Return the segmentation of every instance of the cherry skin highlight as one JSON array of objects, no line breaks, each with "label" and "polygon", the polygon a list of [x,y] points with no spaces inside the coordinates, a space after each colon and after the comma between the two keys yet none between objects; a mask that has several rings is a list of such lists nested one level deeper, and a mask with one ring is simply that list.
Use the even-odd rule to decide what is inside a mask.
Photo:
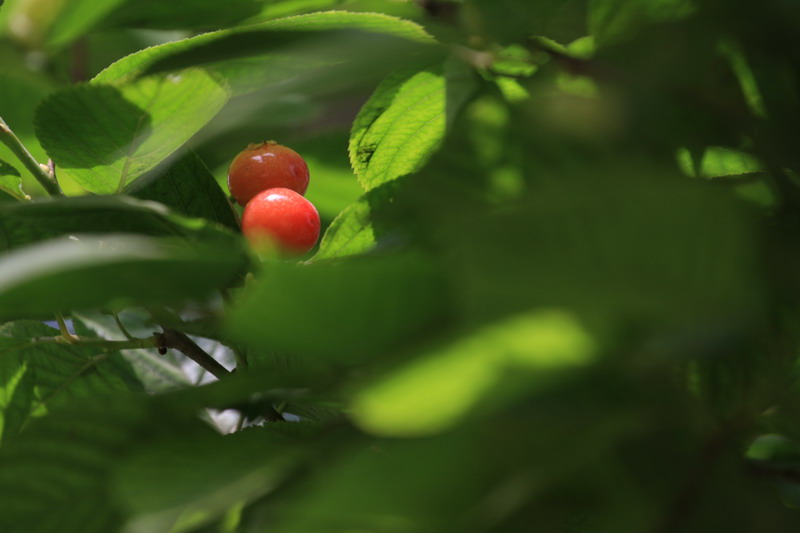
[{"label": "cherry skin highlight", "polygon": [[242,233],[255,248],[266,243],[276,245],[282,252],[294,255],[303,255],[313,248],[319,238],[320,230],[320,217],[314,205],[295,191],[285,188],[273,188],[261,192],[249,201],[244,210],[242,220]]},{"label": "cherry skin highlight", "polygon": [[303,158],[294,150],[271,141],[256,144],[251,144],[236,156],[229,167],[228,176],[228,186],[232,195],[240,205],[244,206],[255,196],[262,191],[273,188],[286,188],[294,191],[301,195],[305,194],[309,181],[309,173],[307,165]]}]

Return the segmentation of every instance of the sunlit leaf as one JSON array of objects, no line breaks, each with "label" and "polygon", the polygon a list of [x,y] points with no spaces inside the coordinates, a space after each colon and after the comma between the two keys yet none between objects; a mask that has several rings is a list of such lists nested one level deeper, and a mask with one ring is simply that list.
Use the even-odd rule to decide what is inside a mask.
[{"label": "sunlit leaf", "polygon": [[119,193],[129,184],[153,168],[180,147],[219,111],[228,98],[228,90],[209,73],[195,68],[174,74],[145,77],[129,84],[114,87],[100,84],[77,86],[58,91],[45,99],[37,110],[36,119],[37,135],[48,154],[56,163],[59,174],[66,174],[92,193],[101,194]]},{"label": "sunlit leaf", "polygon": [[370,219],[370,207],[366,196],[341,212],[328,228],[322,238],[318,251],[312,260],[328,259],[363,253],[372,248],[376,243],[374,231]]},{"label": "sunlit leaf", "polygon": [[350,160],[362,186],[368,191],[384,183],[415,171],[421,167],[439,146],[456,115],[474,88],[470,74],[461,68],[439,64],[419,72],[399,72],[386,79],[362,108],[353,125],[349,148]]},{"label": "sunlit leaf", "polygon": [[396,436],[414,436],[439,432],[456,424],[468,416],[474,407],[497,387],[507,372],[530,372],[530,388],[544,385],[560,371],[583,367],[591,361],[594,354],[594,342],[580,324],[569,314],[551,311],[522,315],[485,327],[450,344],[443,346],[392,372],[356,395],[352,405],[352,413],[357,423],[365,430],[376,434]]},{"label": "sunlit leaf", "polygon": [[708,147],[702,154],[699,161],[694,161],[691,154],[688,150],[681,150],[678,154],[678,161],[683,171],[688,175],[698,177],[713,178],[753,173],[763,171],[763,166],[757,158],[747,153],[723,147]]}]

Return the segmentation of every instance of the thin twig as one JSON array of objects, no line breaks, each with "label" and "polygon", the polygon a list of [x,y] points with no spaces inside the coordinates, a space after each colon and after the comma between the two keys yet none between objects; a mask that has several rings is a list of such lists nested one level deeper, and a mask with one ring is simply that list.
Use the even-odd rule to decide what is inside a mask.
[{"label": "thin twig", "polygon": [[156,346],[156,341],[155,337],[121,341],[98,339],[87,339],[73,335],[74,340],[70,342],[65,340],[62,335],[51,337],[39,337],[33,338],[29,341],[20,345],[19,348],[41,344],[51,344],[49,343],[61,344],[68,343],[73,346],[80,347],[104,348],[110,350],[120,350],[142,348],[152,348]]},{"label": "thin twig", "polygon": [[121,320],[116,312],[112,312],[112,315],[118,327],[124,336],[129,340],[134,340],[136,339],[127,329],[123,324]]}]

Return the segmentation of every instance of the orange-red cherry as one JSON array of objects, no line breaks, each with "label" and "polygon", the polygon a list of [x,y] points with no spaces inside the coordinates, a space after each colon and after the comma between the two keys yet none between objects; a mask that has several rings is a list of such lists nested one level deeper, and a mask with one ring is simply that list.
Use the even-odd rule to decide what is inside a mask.
[{"label": "orange-red cherry", "polygon": [[305,194],[309,181],[309,173],[307,165],[303,158],[295,151],[271,140],[256,144],[251,144],[236,156],[229,167],[228,176],[228,186],[232,195],[240,205],[244,206],[255,196],[261,192],[273,188],[286,188],[294,191],[301,195]]},{"label": "orange-red cherry", "polygon": [[285,188],[273,188],[259,193],[248,202],[244,210],[242,220],[242,232],[251,244],[257,247],[264,245],[275,245],[280,251],[294,255],[303,255],[313,248],[319,238],[320,230],[320,217],[314,205],[295,191]]}]

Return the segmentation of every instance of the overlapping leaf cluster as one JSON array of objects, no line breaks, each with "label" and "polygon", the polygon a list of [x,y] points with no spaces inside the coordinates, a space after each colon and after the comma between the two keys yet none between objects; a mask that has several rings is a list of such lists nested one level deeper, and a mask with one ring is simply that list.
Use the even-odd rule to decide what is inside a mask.
[{"label": "overlapping leaf cluster", "polygon": [[[800,456],[800,397],[797,382],[800,200],[798,7],[783,1],[659,0],[476,0],[427,2],[305,1],[164,2],[9,0],[0,12],[0,114],[39,161],[51,159],[66,196],[42,198],[32,178],[3,146],[0,161],[0,531],[130,532],[703,531],[789,531],[795,523]],[[225,165],[241,146],[275,132],[294,139],[311,166],[311,190],[327,229],[314,255],[302,261],[260,260],[248,252],[222,187]],[[198,377],[191,362],[157,344],[160,330],[181,332],[234,371],[218,380]],[[222,436],[218,414],[235,414],[245,427]],[[62,71],[70,65],[94,77],[84,83],[64,84]],[[161,42],[147,48],[143,35],[161,35]],[[41,55],[48,67],[30,70]],[[62,320],[60,331],[43,322]]]}]

